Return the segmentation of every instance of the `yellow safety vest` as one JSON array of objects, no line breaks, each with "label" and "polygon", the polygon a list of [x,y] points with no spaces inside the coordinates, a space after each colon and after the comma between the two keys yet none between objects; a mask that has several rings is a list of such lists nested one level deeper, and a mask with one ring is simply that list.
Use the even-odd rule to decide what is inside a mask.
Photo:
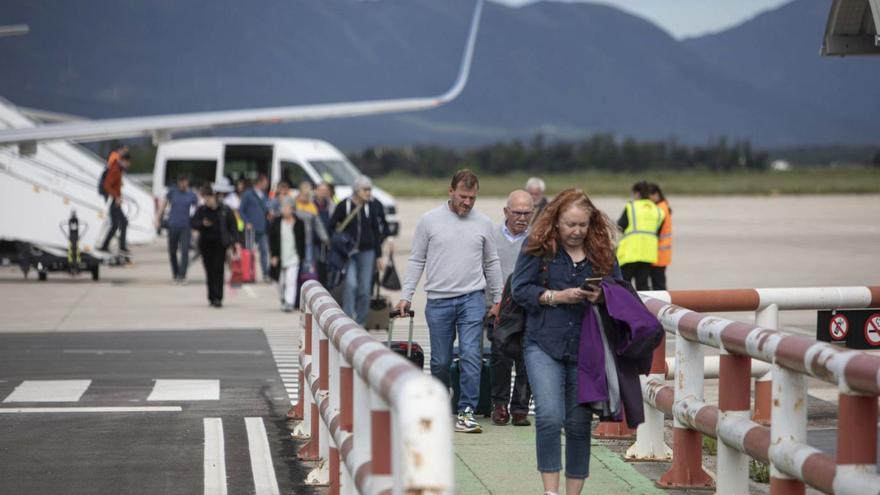
[{"label": "yellow safety vest", "polygon": [[628,223],[617,249],[617,257],[620,265],[637,262],[656,263],[658,258],[658,239],[657,232],[664,219],[663,211],[650,199],[629,201],[625,207]]}]

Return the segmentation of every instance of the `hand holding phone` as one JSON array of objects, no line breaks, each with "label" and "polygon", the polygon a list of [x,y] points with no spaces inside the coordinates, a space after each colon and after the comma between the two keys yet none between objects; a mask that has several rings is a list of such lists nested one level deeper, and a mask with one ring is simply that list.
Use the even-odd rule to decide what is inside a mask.
[{"label": "hand holding phone", "polygon": [[602,277],[591,277],[585,279],[581,287],[581,289],[589,291],[595,291],[600,288],[600,284],[602,280]]}]

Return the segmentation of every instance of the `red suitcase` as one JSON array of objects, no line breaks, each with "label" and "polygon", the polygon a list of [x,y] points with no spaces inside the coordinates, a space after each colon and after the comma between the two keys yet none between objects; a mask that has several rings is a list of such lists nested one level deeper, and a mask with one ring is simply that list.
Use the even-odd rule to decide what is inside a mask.
[{"label": "red suitcase", "polygon": [[[240,251],[239,256],[237,260],[239,264],[239,268],[241,275],[241,283],[255,283],[255,269],[253,253],[250,249],[242,248]],[[233,259],[233,263],[237,262]]]}]

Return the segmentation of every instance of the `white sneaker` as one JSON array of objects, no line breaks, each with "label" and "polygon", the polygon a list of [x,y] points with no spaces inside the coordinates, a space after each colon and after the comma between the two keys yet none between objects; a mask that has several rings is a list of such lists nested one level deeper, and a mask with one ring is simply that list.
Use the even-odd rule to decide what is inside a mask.
[{"label": "white sneaker", "polygon": [[457,420],[455,424],[455,429],[457,432],[470,433],[481,433],[482,429],[479,423],[475,419],[473,409],[469,407],[467,407],[458,413]]}]

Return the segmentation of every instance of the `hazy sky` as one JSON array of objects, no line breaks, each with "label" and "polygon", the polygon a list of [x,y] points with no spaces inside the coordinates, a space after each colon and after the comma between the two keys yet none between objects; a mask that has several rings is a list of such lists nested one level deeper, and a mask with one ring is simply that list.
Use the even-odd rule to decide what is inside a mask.
[{"label": "hazy sky", "polygon": [[[738,24],[764,11],[775,8],[792,0],[589,0],[593,3],[609,4],[651,20],[677,38],[690,37],[719,31]],[[492,0],[497,2],[512,5],[524,5],[538,0]],[[568,1],[588,1],[586,0],[564,0]]]}]

